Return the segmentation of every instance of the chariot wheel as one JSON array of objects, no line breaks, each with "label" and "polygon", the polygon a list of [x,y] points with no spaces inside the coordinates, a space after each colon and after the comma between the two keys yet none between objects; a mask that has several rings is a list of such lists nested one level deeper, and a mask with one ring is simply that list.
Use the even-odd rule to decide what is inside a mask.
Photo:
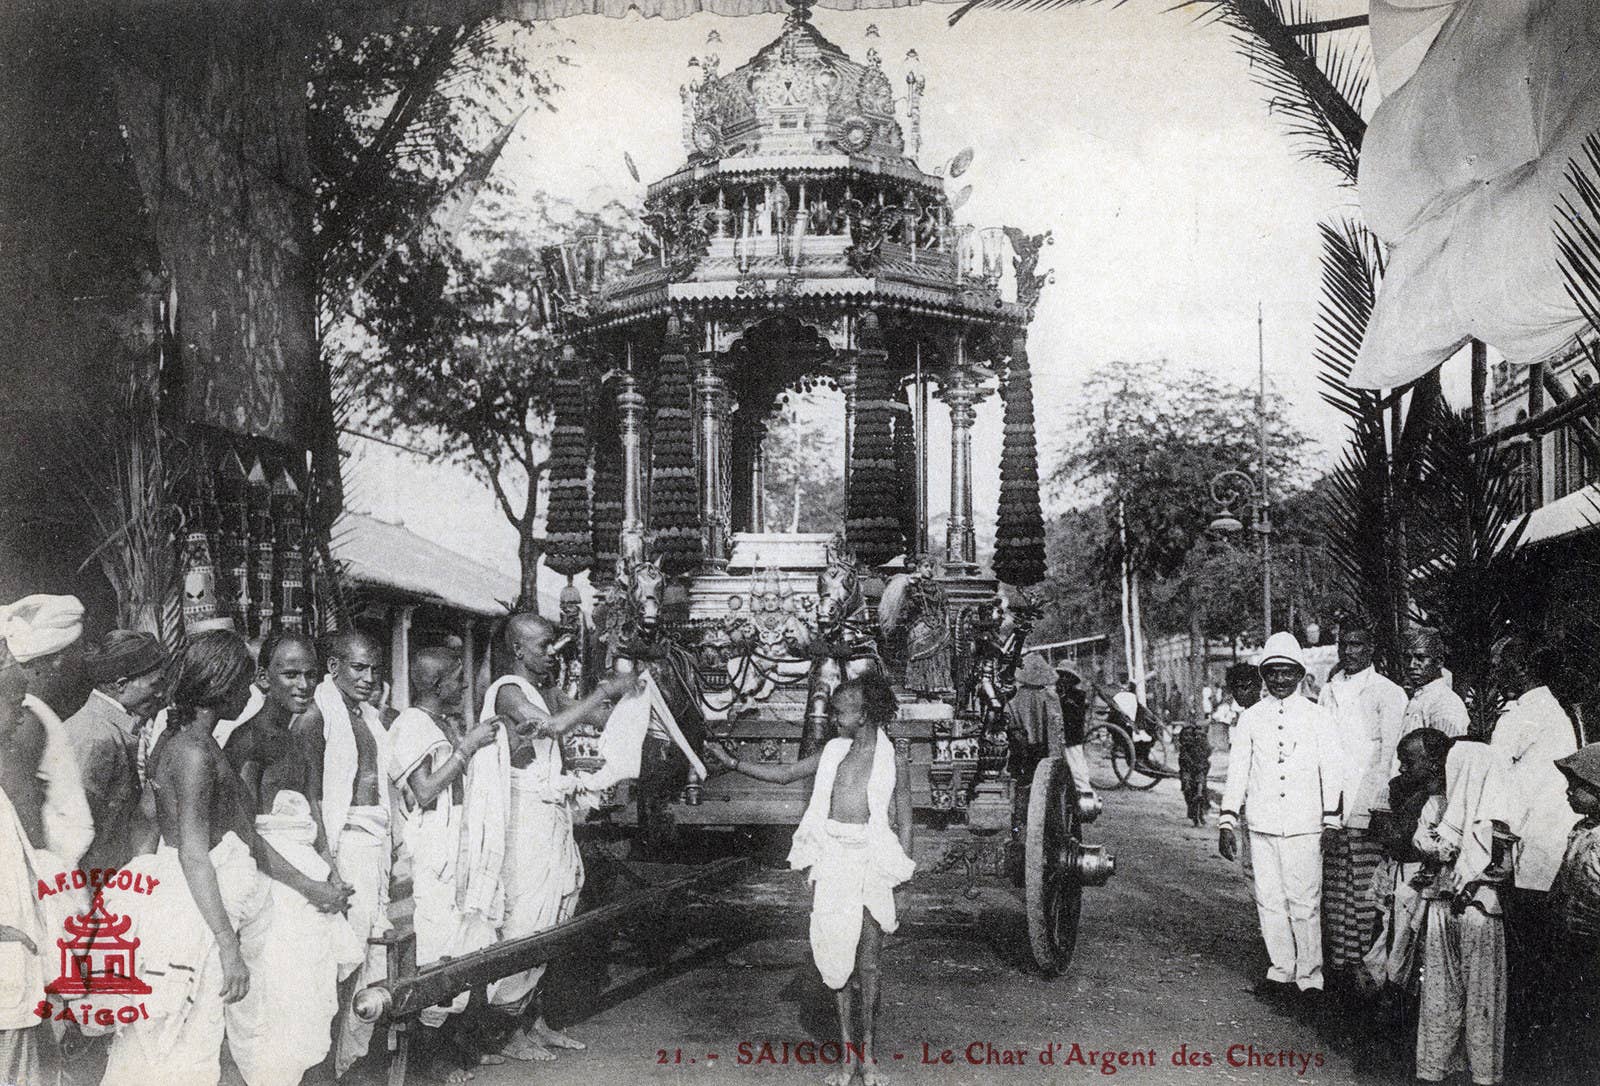
[{"label": "chariot wheel", "polygon": [[1089,767],[1090,784],[1098,791],[1107,791],[1124,787],[1128,782],[1136,758],[1131,738],[1120,726],[1107,722],[1091,725],[1085,736],[1084,748]]},{"label": "chariot wheel", "polygon": [[1076,791],[1064,758],[1048,757],[1037,764],[1030,789],[1025,840],[1025,900],[1029,939],[1034,959],[1046,976],[1055,976],[1068,967],[1075,948],[1081,912],[1082,885],[1079,880],[1077,858],[1081,843]]}]

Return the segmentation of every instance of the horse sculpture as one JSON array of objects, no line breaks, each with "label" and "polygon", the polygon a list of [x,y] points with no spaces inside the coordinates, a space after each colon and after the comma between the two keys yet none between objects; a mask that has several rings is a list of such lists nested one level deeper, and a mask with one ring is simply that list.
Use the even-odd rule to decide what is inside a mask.
[{"label": "horse sculpture", "polygon": [[[657,560],[619,560],[617,577],[603,600],[604,612],[601,622],[607,667],[626,674],[647,670],[660,690],[667,707],[687,741],[697,748],[704,740],[705,725],[695,659],[688,649],[678,643],[662,625],[662,600],[667,580]],[[674,826],[667,804],[688,780],[688,761],[662,730],[652,726],[642,751],[640,776],[635,791],[641,850],[648,855],[668,850],[674,837]]]},{"label": "horse sculpture", "polygon": [[818,600],[813,623],[793,618],[786,638],[790,652],[811,660],[805,723],[798,756],[803,759],[820,748],[829,736],[829,699],[842,681],[871,674],[884,675],[884,668],[878,651],[876,627],[869,617],[857,562],[836,541],[828,547],[828,563],[817,579]]}]

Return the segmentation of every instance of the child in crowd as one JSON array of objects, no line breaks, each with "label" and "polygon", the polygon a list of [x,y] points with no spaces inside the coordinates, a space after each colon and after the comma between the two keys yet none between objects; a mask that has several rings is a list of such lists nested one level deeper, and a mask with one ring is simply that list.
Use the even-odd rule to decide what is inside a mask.
[{"label": "child in crowd", "polygon": [[[825,983],[835,991],[845,1049],[865,1061],[857,1067],[847,1062],[826,1080],[833,1086],[844,1086],[858,1078],[867,1086],[883,1082],[875,1066],[874,1031],[879,999],[879,963],[883,934],[898,927],[893,888],[912,877],[912,814],[907,765],[897,754],[884,729],[898,716],[898,701],[882,677],[869,676],[841,683],[830,700],[831,723],[838,734],[819,753],[792,764],[749,764],[710,743],[706,751],[725,767],[770,783],[788,783],[815,775],[811,800],[796,830],[788,862],[796,870],[809,869],[814,893],[809,935],[815,962]],[[854,985],[860,988],[862,1017],[861,1043],[853,1049]]]},{"label": "child in crowd", "polygon": [[1589,1084],[1600,1079],[1600,744],[1590,744],[1555,763],[1567,778],[1567,800],[1581,820],[1570,830],[1563,860],[1551,889],[1552,903],[1567,940],[1569,974],[1563,993],[1568,1028],[1565,1033],[1570,1059],[1568,1082]]}]

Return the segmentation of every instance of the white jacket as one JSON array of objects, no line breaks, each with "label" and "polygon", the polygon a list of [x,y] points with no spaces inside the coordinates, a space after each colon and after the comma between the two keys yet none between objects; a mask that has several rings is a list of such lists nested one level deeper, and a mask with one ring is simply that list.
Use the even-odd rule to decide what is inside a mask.
[{"label": "white jacket", "polygon": [[1360,830],[1369,825],[1371,807],[1384,805],[1398,745],[1403,733],[1407,697],[1402,689],[1370,667],[1356,674],[1336,673],[1322,688],[1318,703],[1330,712],[1337,731],[1337,739],[1347,767],[1345,824]]},{"label": "white jacket", "polygon": [[1319,833],[1324,827],[1340,827],[1347,769],[1339,752],[1333,721],[1325,710],[1296,693],[1281,701],[1269,695],[1242,713],[1232,735],[1227,776],[1218,828],[1235,829],[1242,809],[1248,804],[1249,829],[1254,833],[1282,836]]}]

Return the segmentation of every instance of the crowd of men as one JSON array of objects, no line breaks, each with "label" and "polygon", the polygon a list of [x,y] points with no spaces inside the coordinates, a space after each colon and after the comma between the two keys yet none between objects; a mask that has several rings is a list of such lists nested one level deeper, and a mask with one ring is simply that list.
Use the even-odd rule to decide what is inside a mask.
[{"label": "crowd of men", "polygon": [[[227,629],[192,633],[176,660],[149,634],[117,629],[85,642],[82,605],[71,596],[31,596],[0,610],[0,870],[28,872],[0,886],[0,951],[5,997],[0,1000],[0,1082],[215,1084],[226,1054],[247,1086],[284,1086],[345,1076],[368,1051],[373,1027],[351,1011],[354,992],[382,977],[394,877],[409,868],[418,966],[544,930],[572,915],[585,874],[573,836],[573,815],[593,799],[563,771],[559,737],[586,722],[603,722],[612,702],[639,687],[633,677],[609,676],[589,697],[574,701],[554,686],[554,625],[534,614],[513,615],[505,625],[506,674],[487,689],[476,719],[464,719],[465,661],[452,645],[423,648],[410,661],[411,704],[397,715],[378,711],[384,687],[382,651],[367,635],[346,630],[321,647],[299,633],[276,632],[254,647]],[[447,1081],[465,1081],[467,1067],[509,1059],[546,1061],[582,1044],[550,1027],[540,1011],[541,966],[425,1011],[428,1069]],[[123,995],[127,1016],[108,1014],[120,989],[86,963],[76,988],[55,983],[63,923],[95,908],[133,922],[142,995]],[[76,877],[77,873],[136,872],[139,878]],[[80,675],[92,688],[85,700],[72,694]]]},{"label": "crowd of men", "polygon": [[1405,1038],[1405,1062],[1419,1081],[1440,1082],[1464,1076],[1474,1084],[1600,1082],[1600,988],[1600,743],[1581,747],[1572,718],[1542,680],[1527,641],[1510,635],[1493,647],[1493,681],[1505,699],[1486,734],[1477,734],[1443,664],[1447,650],[1435,632],[1417,629],[1407,638],[1403,687],[1374,668],[1371,630],[1350,623],[1340,632],[1338,665],[1313,702],[1303,694],[1307,668],[1294,635],[1278,632],[1267,641],[1257,668],[1236,667],[1229,674],[1230,695],[1242,709],[1232,729],[1219,824],[1218,851],[1231,861],[1245,849],[1270,966],[1254,993],[1284,1013],[1305,1015],[1369,1059],[1381,1059],[1384,1039]]}]

